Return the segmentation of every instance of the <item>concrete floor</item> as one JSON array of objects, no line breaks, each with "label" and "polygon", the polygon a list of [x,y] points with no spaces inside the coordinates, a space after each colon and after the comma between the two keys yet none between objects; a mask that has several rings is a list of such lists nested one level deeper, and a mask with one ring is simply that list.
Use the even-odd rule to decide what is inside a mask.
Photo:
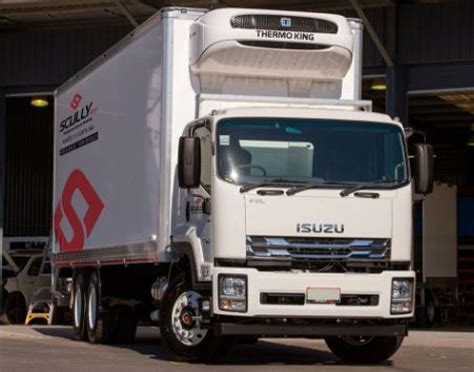
[{"label": "concrete floor", "polygon": [[329,371],[351,370],[356,371],[400,371],[474,371],[474,330],[454,331],[412,331],[400,349],[391,360],[383,365],[376,366],[344,365],[331,354],[322,340],[290,339],[263,339],[255,345],[236,345],[225,362],[211,365],[178,363],[174,361],[161,343],[158,330],[154,328],[139,328],[137,343],[130,345],[93,345],[72,340],[72,330],[68,327],[57,327],[37,326],[33,327],[13,326],[0,326],[0,371],[115,371],[160,371],[170,369],[177,371],[209,371],[266,370],[274,372],[287,370],[298,371],[308,370]]}]

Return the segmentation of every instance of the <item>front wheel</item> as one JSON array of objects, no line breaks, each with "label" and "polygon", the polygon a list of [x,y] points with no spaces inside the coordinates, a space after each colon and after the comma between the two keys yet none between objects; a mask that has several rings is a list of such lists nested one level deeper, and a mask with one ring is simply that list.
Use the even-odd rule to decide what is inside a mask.
[{"label": "front wheel", "polygon": [[199,304],[200,294],[192,289],[184,274],[180,274],[171,283],[165,295],[160,313],[160,331],[162,339],[167,348],[180,359],[186,361],[209,361],[221,356],[230,348],[231,344],[229,340],[222,337],[214,336],[212,330],[203,328],[200,318]]},{"label": "front wheel", "polygon": [[380,363],[387,360],[389,358],[397,351],[403,341],[403,337],[327,337],[325,340],[328,347],[337,357],[346,362],[361,363]]}]

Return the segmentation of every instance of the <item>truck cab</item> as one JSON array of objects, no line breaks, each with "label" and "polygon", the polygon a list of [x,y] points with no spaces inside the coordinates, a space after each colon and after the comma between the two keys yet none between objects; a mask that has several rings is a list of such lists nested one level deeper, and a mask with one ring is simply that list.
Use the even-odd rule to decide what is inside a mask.
[{"label": "truck cab", "polygon": [[[198,280],[210,280],[213,288],[209,296],[199,295],[198,307],[194,310],[200,314],[203,329],[209,328],[218,336],[326,337],[329,347],[342,359],[375,361],[385,359],[396,351],[407,332],[407,325],[414,312],[414,274],[412,262],[412,187],[404,131],[400,123],[383,114],[332,108],[270,107],[251,107],[217,111],[190,124],[186,129],[179,148],[178,174],[181,191],[181,207],[173,242],[180,246],[189,245],[194,260],[200,258]],[[197,339],[191,330],[183,340]],[[373,348],[384,349],[376,353]]]}]

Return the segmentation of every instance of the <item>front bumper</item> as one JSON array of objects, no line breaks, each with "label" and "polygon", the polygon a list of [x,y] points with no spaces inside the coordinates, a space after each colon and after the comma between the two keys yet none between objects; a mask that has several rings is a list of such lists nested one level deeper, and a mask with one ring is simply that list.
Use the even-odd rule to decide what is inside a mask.
[{"label": "front bumper", "polygon": [[[415,278],[415,273],[411,271],[387,271],[377,274],[343,273],[313,273],[291,272],[268,272],[250,268],[215,267],[213,274],[213,314],[232,317],[285,318],[336,319],[404,319],[413,317],[413,312],[405,314],[391,314],[390,310],[391,304],[391,288],[393,278]],[[309,287],[320,288],[339,288],[341,295],[378,295],[378,303],[374,305],[367,305],[315,304],[306,303],[297,305],[281,304],[269,304],[261,303],[261,293],[269,293],[305,294]],[[218,304],[218,277],[221,274],[243,275],[247,277],[247,308],[245,312],[233,312],[220,310]]]},{"label": "front bumper", "polygon": [[215,324],[213,328],[216,335],[237,336],[256,336],[254,335],[269,337],[328,337],[332,336],[347,337],[354,337],[358,336],[373,337],[381,336],[388,337],[392,336],[397,337],[405,337],[408,333],[407,328],[407,324],[400,323],[386,324],[375,324],[365,323],[359,324],[355,323],[347,324],[342,323],[310,325],[312,324],[276,324],[254,323],[242,323],[220,322]]}]

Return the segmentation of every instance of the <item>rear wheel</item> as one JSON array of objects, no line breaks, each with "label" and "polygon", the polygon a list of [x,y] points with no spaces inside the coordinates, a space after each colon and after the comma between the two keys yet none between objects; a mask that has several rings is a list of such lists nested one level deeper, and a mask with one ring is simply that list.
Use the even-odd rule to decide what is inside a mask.
[{"label": "rear wheel", "polygon": [[90,278],[87,294],[87,301],[86,324],[88,338],[91,343],[112,343],[114,339],[114,333],[116,329],[116,322],[112,312],[103,312],[101,308],[101,300],[99,279],[98,274],[94,272]]},{"label": "rear wheel", "polygon": [[170,284],[169,288],[165,295],[160,313],[160,329],[162,340],[169,350],[176,355],[179,359],[187,361],[209,361],[221,356],[230,348],[231,344],[230,340],[226,338],[214,336],[212,330],[203,328],[200,320],[199,301],[201,295],[197,292],[192,290],[184,274],[180,274]]},{"label": "rear wheel", "polygon": [[361,363],[379,363],[385,361],[393,355],[398,349],[403,341],[403,337],[328,337],[325,340],[329,348],[337,357],[346,362]]},{"label": "rear wheel", "polygon": [[433,297],[430,293],[425,290],[424,305],[417,308],[416,316],[415,317],[417,325],[424,328],[429,328],[433,327],[438,317],[438,310],[435,301]]},{"label": "rear wheel", "polygon": [[433,327],[436,321],[437,315],[437,310],[435,302],[432,295],[428,293],[427,293],[425,297],[425,304],[423,310],[422,322],[422,326],[429,328]]},{"label": "rear wheel", "polygon": [[74,287],[73,310],[72,308],[73,316],[73,324],[75,339],[85,341],[88,339],[87,330],[85,324],[85,309],[86,303],[87,281],[88,276],[83,273],[77,273],[74,278]]}]

